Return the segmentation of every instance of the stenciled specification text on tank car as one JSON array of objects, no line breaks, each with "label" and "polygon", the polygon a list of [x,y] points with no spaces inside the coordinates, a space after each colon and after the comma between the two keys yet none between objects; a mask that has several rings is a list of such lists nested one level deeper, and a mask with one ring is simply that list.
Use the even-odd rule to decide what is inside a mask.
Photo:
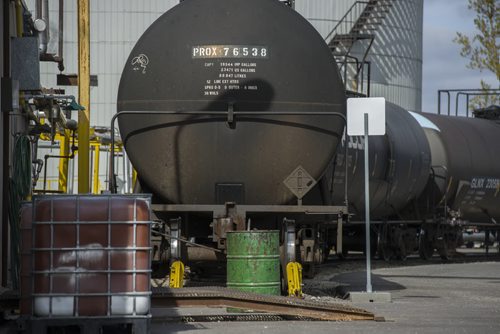
[{"label": "stenciled specification text on tank car", "polygon": [[237,45],[202,45],[202,46],[192,46],[192,59],[204,59],[203,67],[207,69],[208,76],[203,84],[203,95],[207,97],[212,97],[219,96],[228,91],[258,91],[259,89],[257,82],[253,81],[257,72],[258,64],[258,59],[267,59],[269,55],[269,51],[267,47],[263,46]]}]

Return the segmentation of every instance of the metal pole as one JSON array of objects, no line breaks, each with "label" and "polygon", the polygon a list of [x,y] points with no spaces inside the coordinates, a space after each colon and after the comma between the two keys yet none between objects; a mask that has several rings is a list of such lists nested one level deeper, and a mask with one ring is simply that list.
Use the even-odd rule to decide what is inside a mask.
[{"label": "metal pole", "polygon": [[369,201],[370,203],[369,194],[369,145],[368,138],[369,140],[368,131],[368,115],[366,112],[364,115],[364,125],[365,133],[364,137],[365,141],[364,145],[365,173],[365,226],[366,262],[366,274],[367,278],[366,289],[367,293],[372,293],[371,274],[371,258],[370,235],[370,210]]},{"label": "metal pole", "polygon": [[124,185],[123,189],[124,189],[123,193],[127,193],[129,191],[127,190],[128,184],[126,170],[126,157],[124,153],[124,150],[122,150],[122,171],[123,175]]},{"label": "metal pole", "polygon": [[447,115],[450,116],[451,100],[451,96],[449,91],[446,91],[448,104]]},{"label": "metal pole", "polygon": [[438,115],[442,114],[441,113],[441,90],[438,90]]},{"label": "metal pole", "polygon": [[58,55],[57,55],[59,59],[58,64],[58,68],[61,72],[64,71],[63,52],[64,48],[64,0],[59,0],[59,9],[58,7],[59,14],[58,41]]},{"label": "metal pole", "polygon": [[471,94],[466,94],[466,117],[469,117],[469,95]]},{"label": "metal pole", "polygon": [[85,109],[79,111],[78,120],[78,186],[78,193],[90,193],[89,155],[90,151],[89,145],[90,119],[90,41],[90,0],[78,0],[78,80],[79,102]]},{"label": "metal pole", "polygon": [[125,189],[125,193],[132,193],[131,187],[132,181],[131,183],[131,179],[130,162],[124,148],[122,148],[122,153],[124,161],[124,171]]},{"label": "metal pole", "polygon": [[97,144],[93,146],[94,148],[93,170],[93,179],[92,177],[93,183],[92,181],[93,189],[93,193],[96,194],[100,194],[100,181],[99,177],[100,163],[100,152],[101,144]]},{"label": "metal pole", "polygon": [[69,162],[68,172],[68,176],[67,193],[69,194],[73,194],[74,192],[74,174],[75,161],[74,159],[70,159]]},{"label": "metal pole", "polygon": [[[1,207],[1,260],[1,279],[0,286],[7,286],[9,274],[8,266],[9,250],[9,223],[8,219],[9,195],[9,189],[8,189],[10,173],[10,125],[9,110],[1,110],[0,115],[2,121],[0,125],[2,126],[2,138],[0,142],[2,146],[2,172],[0,184],[2,206]],[[3,62],[2,77],[6,78],[10,78],[10,48],[11,28],[10,1],[2,1],[2,22],[0,24],[3,24],[2,31],[2,42]]]}]

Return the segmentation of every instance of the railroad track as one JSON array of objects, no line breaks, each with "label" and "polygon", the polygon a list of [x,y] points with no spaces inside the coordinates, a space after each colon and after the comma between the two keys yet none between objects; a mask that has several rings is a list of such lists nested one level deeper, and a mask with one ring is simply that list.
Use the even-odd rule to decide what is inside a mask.
[{"label": "railroad track", "polygon": [[335,321],[370,320],[376,320],[375,315],[365,310],[340,303],[308,300],[278,296],[262,295],[217,287],[203,288],[196,287],[192,288],[173,289],[167,288],[153,288],[152,307],[229,307],[268,313],[280,316],[305,318],[318,320]]},{"label": "railroad track", "polygon": [[[484,249],[477,249],[459,248],[455,254],[450,259],[446,260],[441,259],[437,254],[430,259],[426,260],[421,259],[416,253],[408,256],[406,260],[397,260],[395,259],[388,262],[378,258],[372,259],[372,263],[373,269],[404,266],[414,266],[435,264],[448,263],[466,263],[477,262],[500,261],[500,252],[495,248],[491,247],[488,254],[486,254]],[[330,257],[330,260],[323,264],[317,266],[317,268],[320,276],[323,270],[338,271],[339,273],[349,271],[365,268],[365,257],[361,252],[350,254],[347,258],[340,260],[334,256]]]}]

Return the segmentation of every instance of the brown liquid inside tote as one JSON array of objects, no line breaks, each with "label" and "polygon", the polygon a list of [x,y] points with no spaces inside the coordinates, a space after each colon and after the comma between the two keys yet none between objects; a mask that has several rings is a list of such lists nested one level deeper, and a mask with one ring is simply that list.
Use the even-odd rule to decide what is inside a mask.
[{"label": "brown liquid inside tote", "polygon": [[32,290],[32,257],[31,253],[33,236],[32,235],[32,203],[24,203],[21,208],[20,218],[21,238],[21,257],[20,280],[20,289],[21,293],[20,300],[20,313],[25,315],[32,313],[32,304],[31,300]]},{"label": "brown liquid inside tote", "polygon": [[[149,198],[137,196],[107,195],[95,196],[76,196],[65,195],[35,197],[33,203],[23,207],[22,216],[22,248],[23,252],[21,276],[21,313],[45,316],[49,314],[53,316],[72,314],[76,316],[100,316],[112,314],[114,309],[130,309],[118,303],[135,303],[134,297],[149,297],[150,291],[150,203]],[[114,298],[127,293],[127,298]],[[33,249],[30,245],[34,239]]]}]

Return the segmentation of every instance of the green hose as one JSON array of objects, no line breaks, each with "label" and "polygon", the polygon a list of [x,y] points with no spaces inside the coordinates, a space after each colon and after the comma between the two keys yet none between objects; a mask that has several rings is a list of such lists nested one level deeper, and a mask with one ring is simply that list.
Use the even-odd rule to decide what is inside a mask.
[{"label": "green hose", "polygon": [[14,148],[14,155],[13,168],[14,166],[13,176],[14,180],[16,180],[19,192],[19,196],[24,200],[31,194],[31,188],[32,182],[31,175],[32,171],[31,150],[31,144],[30,139],[27,135],[22,135],[17,138]]},{"label": "green hose", "polygon": [[13,158],[13,171],[12,176],[9,180],[9,213],[11,249],[11,279],[13,289],[17,290],[19,287],[21,249],[20,240],[20,213],[22,201],[26,200],[31,194],[31,174],[32,170],[31,159],[31,145],[29,137],[25,135],[21,135],[16,138],[14,147]]}]

